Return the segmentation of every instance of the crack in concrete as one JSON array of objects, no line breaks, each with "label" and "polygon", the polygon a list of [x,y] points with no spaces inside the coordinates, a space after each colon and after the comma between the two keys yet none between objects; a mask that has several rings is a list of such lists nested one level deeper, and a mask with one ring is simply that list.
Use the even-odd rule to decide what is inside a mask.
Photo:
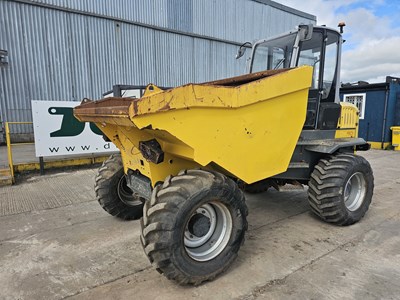
[{"label": "crack in concrete", "polygon": [[152,266],[148,266],[148,267],[143,268],[136,271],[132,273],[122,275],[118,277],[105,282],[99,284],[95,284],[91,286],[86,287],[81,290],[69,295],[60,298],[60,300],[68,299],[72,297],[77,296],[85,292],[89,291],[98,287],[106,285],[117,281],[124,278],[143,272],[152,268]]},{"label": "crack in concrete", "polygon": [[259,226],[248,230],[248,232],[252,232],[268,226],[273,225],[282,221],[293,218],[294,217],[298,216],[302,214],[310,212],[310,210],[308,209],[306,210],[301,212],[279,219],[276,220]]},{"label": "crack in concrete", "polygon": [[65,228],[77,225],[79,225],[95,221],[101,219],[109,218],[111,216],[106,215],[94,219],[81,221],[79,222],[72,223],[64,226],[57,227],[53,227],[48,229],[40,230],[36,232],[31,234],[21,235],[14,236],[6,239],[0,240],[0,245],[1,247],[1,243],[11,242],[16,239],[28,239],[42,233],[46,233],[47,232]]}]

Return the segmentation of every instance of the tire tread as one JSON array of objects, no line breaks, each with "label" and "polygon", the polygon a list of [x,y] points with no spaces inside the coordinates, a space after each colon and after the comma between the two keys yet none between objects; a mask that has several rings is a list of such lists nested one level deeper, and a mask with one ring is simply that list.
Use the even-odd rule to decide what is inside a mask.
[{"label": "tire tread", "polygon": [[[199,170],[183,170],[176,176],[168,176],[163,184],[156,187],[152,194],[151,200],[146,202],[144,206],[144,214],[141,223],[142,227],[142,231],[140,239],[145,252],[151,262],[155,267],[157,271],[163,274],[169,279],[173,280],[180,284],[188,284],[197,285],[205,281],[212,280],[219,274],[225,271],[231,264],[226,264],[223,268],[211,274],[199,276],[184,273],[173,258],[171,240],[175,229],[174,217],[177,213],[185,204],[188,198],[198,194],[205,193],[217,186],[225,186],[225,192],[229,189],[229,196],[235,197],[244,204],[243,210],[245,216],[249,213],[244,201],[244,195],[233,181],[220,173],[207,171]],[[244,218],[243,230],[241,244],[244,240],[244,233],[247,228],[247,223],[246,218]],[[231,261],[236,257],[237,253],[233,253]]]},{"label": "tire tread", "polygon": [[[350,225],[359,221],[365,214],[370,204],[373,191],[373,177],[372,170],[367,160],[362,157],[347,153],[339,153],[322,159],[321,159],[315,167],[310,177],[308,193],[308,198],[310,206],[313,212],[326,222],[334,223],[338,225]],[[343,197],[345,180],[349,175],[353,167],[361,165],[367,170],[364,175],[368,183],[368,192],[365,197],[363,203],[356,213],[348,211],[345,206]]]}]

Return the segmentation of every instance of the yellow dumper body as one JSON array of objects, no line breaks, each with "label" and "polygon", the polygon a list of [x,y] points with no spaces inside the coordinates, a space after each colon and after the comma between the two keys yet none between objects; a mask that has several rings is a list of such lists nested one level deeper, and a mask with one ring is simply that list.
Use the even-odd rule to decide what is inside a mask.
[{"label": "yellow dumper body", "polygon": [[[240,179],[249,184],[285,172],[288,166],[306,118],[308,91],[311,85],[312,67],[306,66],[292,69],[267,71],[201,84],[189,84],[164,91],[151,84],[147,87],[143,97],[139,99],[121,98],[109,98],[97,101],[85,101],[75,109],[74,114],[79,120],[94,122],[121,151],[125,171],[136,170],[151,180],[153,186],[158,182],[162,182],[169,175],[176,175],[180,170],[198,168],[213,169]],[[164,154],[162,162],[156,163],[146,160],[139,149],[139,143],[154,139],[159,143]]]}]

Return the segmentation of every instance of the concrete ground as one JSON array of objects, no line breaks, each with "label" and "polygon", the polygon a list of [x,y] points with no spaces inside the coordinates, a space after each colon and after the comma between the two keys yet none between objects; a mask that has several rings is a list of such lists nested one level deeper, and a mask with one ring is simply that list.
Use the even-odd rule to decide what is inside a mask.
[{"label": "concrete ground", "polygon": [[[19,164],[39,163],[39,159],[35,153],[35,144],[13,144],[12,149],[12,156],[14,165]],[[61,155],[49,157],[44,157],[44,162],[51,161],[58,161],[68,159],[72,159],[93,157],[110,154],[114,152],[108,152],[110,153],[98,154],[90,154],[84,155],[80,154],[72,155]],[[8,161],[7,146],[3,145],[0,148],[0,168],[8,168]]]},{"label": "concrete ground", "polygon": [[271,191],[257,195],[247,195],[247,201],[250,211],[247,237],[237,260],[227,272],[213,281],[197,287],[181,287],[166,279],[151,267],[141,248],[139,240],[140,226],[139,221],[123,222],[106,214],[94,200],[93,181],[96,169],[87,169],[27,178],[18,185],[0,188],[0,299],[186,299],[190,298],[209,299],[400,299],[400,197],[400,152],[380,151],[370,151],[364,154],[373,166],[375,177],[375,192],[370,210],[362,221],[350,227],[339,227],[323,223],[312,215],[308,209],[306,189],[281,192]]},{"label": "concrete ground", "polygon": [[[14,161],[15,163],[28,162],[38,162],[38,160],[35,156],[35,154],[34,145],[16,145],[18,146],[13,146]],[[0,147],[0,168],[3,168],[8,167],[8,161],[7,146],[3,145],[1,146]],[[22,156],[23,157],[23,161],[21,161]]]},{"label": "concrete ground", "polygon": [[[113,153],[113,152],[104,153],[67,155],[62,155],[47,157],[43,157],[44,166],[44,170],[46,173],[49,169],[56,168],[71,166],[95,164],[97,162],[102,162],[107,157]],[[39,170],[39,159],[35,154],[35,144],[12,144],[11,150],[12,160],[15,173],[19,170]],[[11,185],[13,181],[9,166],[7,146],[1,144],[0,149],[0,186]],[[18,173],[15,177],[19,177]]]}]

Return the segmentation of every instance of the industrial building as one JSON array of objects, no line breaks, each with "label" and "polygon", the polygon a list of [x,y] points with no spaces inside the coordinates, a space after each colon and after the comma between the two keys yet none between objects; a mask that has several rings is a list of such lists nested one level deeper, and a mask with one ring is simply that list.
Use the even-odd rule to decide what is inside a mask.
[{"label": "industrial building", "polygon": [[[80,101],[85,97],[94,99],[99,98],[116,84],[144,85],[151,83],[162,86],[175,86],[189,82],[201,82],[245,73],[246,59],[234,60],[237,49],[243,42],[272,36],[292,29],[299,24],[316,24],[316,17],[269,0],[138,0],[134,1],[126,0],[107,1],[97,0],[86,1],[40,0],[0,0],[0,120],[4,129],[4,122],[32,121],[31,100],[47,100]],[[32,125],[12,126],[12,136],[14,140],[32,140]]]}]

